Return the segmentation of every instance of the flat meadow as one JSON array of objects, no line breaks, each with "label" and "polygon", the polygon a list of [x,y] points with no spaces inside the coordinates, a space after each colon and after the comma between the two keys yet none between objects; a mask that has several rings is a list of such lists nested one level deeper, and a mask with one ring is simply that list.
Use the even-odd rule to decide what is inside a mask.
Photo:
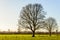
[{"label": "flat meadow", "polygon": [[43,34],[45,35],[41,34],[36,34],[35,37],[31,37],[33,36],[30,34],[0,34],[0,40],[60,40],[60,34],[56,35],[49,36],[48,34]]}]

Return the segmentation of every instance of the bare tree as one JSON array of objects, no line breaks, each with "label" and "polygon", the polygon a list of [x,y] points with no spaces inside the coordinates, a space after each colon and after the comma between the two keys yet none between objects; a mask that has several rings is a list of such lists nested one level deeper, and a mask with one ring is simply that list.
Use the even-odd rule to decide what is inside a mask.
[{"label": "bare tree", "polygon": [[10,29],[8,29],[8,32],[10,32]]},{"label": "bare tree", "polygon": [[30,4],[26,5],[26,6],[22,8],[19,19],[18,23],[20,27],[21,26],[24,28],[30,29],[32,32],[32,37],[36,36],[35,35],[35,31],[40,28],[41,19],[42,21],[45,17],[45,12],[43,10],[43,6],[42,8],[41,4]]},{"label": "bare tree", "polygon": [[51,36],[52,31],[57,28],[57,24],[55,19],[51,17],[50,17],[46,19],[44,25],[46,27],[43,27],[49,31],[49,35]]}]

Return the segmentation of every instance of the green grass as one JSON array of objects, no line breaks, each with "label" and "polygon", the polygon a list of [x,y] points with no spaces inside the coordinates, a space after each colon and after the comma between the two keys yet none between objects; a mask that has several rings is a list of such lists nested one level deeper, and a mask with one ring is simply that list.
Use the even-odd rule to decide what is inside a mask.
[{"label": "green grass", "polygon": [[40,35],[38,34],[34,37],[33,38],[31,34],[11,34],[13,35],[9,34],[11,35],[7,34],[9,35],[3,34],[4,35],[0,34],[0,40],[60,40],[60,35],[56,36],[58,35],[52,35],[51,37],[48,35],[42,35],[44,34]]}]

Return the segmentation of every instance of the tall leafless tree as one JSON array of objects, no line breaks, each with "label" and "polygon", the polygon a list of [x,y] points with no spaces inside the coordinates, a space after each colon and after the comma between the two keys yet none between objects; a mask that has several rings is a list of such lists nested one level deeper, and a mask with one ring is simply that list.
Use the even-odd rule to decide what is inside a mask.
[{"label": "tall leafless tree", "polygon": [[51,35],[52,31],[57,28],[57,24],[55,19],[51,17],[50,17],[46,19],[44,25],[46,30],[47,29],[49,32],[50,37]]},{"label": "tall leafless tree", "polygon": [[41,19],[42,21],[45,17],[45,12],[43,10],[43,6],[42,8],[41,4],[30,4],[26,5],[26,6],[22,8],[19,19],[18,23],[20,27],[21,26],[24,28],[30,29],[32,32],[32,37],[36,36],[35,35],[35,31],[40,28]]}]

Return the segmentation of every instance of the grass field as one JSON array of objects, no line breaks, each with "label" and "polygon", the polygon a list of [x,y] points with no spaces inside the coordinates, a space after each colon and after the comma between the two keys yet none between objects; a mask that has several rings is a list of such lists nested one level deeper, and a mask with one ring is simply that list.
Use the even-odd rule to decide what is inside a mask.
[{"label": "grass field", "polygon": [[33,38],[31,34],[11,34],[13,35],[9,34],[11,35],[7,34],[2,34],[4,35],[0,34],[0,40],[60,40],[60,35],[52,35],[51,37],[48,35],[40,35],[38,34],[34,37]]}]

